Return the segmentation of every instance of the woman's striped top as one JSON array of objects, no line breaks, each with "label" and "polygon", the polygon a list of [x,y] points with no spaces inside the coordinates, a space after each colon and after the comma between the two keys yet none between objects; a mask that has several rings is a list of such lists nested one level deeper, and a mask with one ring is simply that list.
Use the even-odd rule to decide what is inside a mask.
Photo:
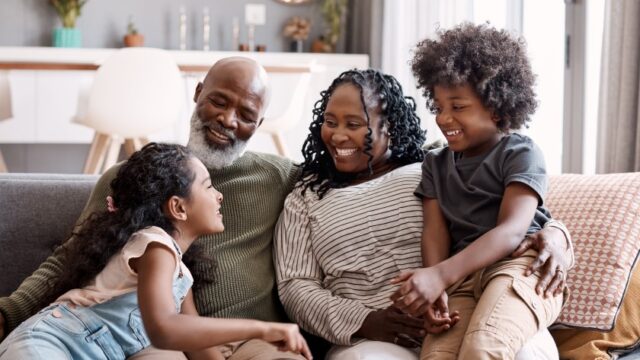
[{"label": "woman's striped top", "polygon": [[420,199],[413,194],[420,180],[421,174],[420,162],[402,167],[370,181],[340,189],[331,189],[321,201],[311,190],[302,197],[300,188],[295,189],[287,198],[283,212],[276,227],[275,238],[276,273],[280,298],[289,316],[303,328],[336,344],[351,344],[353,335],[361,326],[365,318],[371,311],[388,307],[391,303],[389,298],[397,286],[388,282],[401,271],[422,266],[420,244],[422,229],[422,204]]}]

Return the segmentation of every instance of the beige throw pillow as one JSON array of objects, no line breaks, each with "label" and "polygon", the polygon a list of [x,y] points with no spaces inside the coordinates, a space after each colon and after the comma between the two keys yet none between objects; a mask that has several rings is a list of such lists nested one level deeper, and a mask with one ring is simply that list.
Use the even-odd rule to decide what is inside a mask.
[{"label": "beige throw pillow", "polygon": [[575,254],[575,265],[568,275],[567,281],[571,294],[555,324],[561,326],[594,329],[607,331],[612,329],[630,278],[631,271],[636,262],[640,248],[640,173],[622,173],[624,174],[582,175],[567,174],[551,177],[547,205],[555,219],[562,221],[571,232]]}]

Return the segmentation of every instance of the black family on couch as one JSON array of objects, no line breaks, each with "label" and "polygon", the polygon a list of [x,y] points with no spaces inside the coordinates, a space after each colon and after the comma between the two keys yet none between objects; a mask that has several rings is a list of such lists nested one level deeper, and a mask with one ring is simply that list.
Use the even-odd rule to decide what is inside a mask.
[{"label": "black family on couch", "polygon": [[[247,318],[270,321],[287,321],[287,315],[282,310],[275,286],[275,275],[271,248],[275,226],[286,198],[305,171],[295,166],[290,160],[243,150],[262,121],[268,98],[268,90],[265,86],[264,69],[252,60],[241,58],[229,58],[216,63],[196,90],[194,98],[196,106],[191,122],[191,130],[188,148],[207,167],[213,186],[226,196],[221,212],[225,215],[225,231],[218,234],[201,236],[198,241],[218,262],[215,285],[203,285],[195,290],[195,302],[200,315],[225,318]],[[329,199],[334,191],[393,177],[397,173],[409,172],[417,181],[424,137],[419,127],[414,104],[402,96],[402,90],[395,79],[375,71],[358,71],[343,73],[329,90],[323,93],[323,106],[332,105],[340,119],[334,118],[336,127],[349,126],[360,132],[355,142],[346,147],[333,147],[333,155],[358,158],[343,173],[335,172],[333,159],[327,154],[312,165],[325,176],[308,194],[322,191]],[[391,299],[375,299],[371,306],[372,311],[359,312],[357,321],[347,324],[350,328],[327,326],[328,331],[343,334],[340,341],[317,330],[313,324],[298,319],[300,313],[289,310],[289,314],[302,328],[316,333],[340,345],[349,344],[361,337],[409,348],[421,343],[424,333],[419,328],[422,321],[390,308]],[[10,296],[0,299],[4,336],[37,311],[50,281],[60,274],[66,265],[63,251],[59,249]],[[566,247],[565,234],[556,227],[549,226],[523,241],[523,248],[534,248],[540,252],[535,267],[544,271],[539,286],[552,292],[562,287],[562,282],[553,281],[558,269],[566,272],[566,264],[562,261]],[[219,349],[223,355],[241,359],[260,354],[260,359],[301,358],[298,354],[280,352],[276,346],[263,339],[225,345]],[[106,209],[105,198],[110,195],[109,185],[119,170],[116,166],[101,177],[80,219],[85,219],[89,214]],[[405,254],[411,266],[420,267],[419,244],[422,218],[414,213],[409,220],[415,224],[404,244],[411,254]],[[316,109],[314,122],[310,129],[316,144],[307,142],[303,150],[310,160],[314,160],[318,139],[329,142],[336,134],[317,137],[325,127],[325,113],[327,108]],[[351,314],[326,308],[329,316],[339,322]],[[384,117],[384,111],[397,111],[403,111],[404,118]],[[378,290],[375,286],[370,289],[365,286],[351,289],[357,293]],[[355,259],[367,256],[368,248],[350,255]],[[349,122],[348,111],[356,111],[359,121]],[[362,81],[352,82],[340,83],[351,76]],[[380,94],[389,94],[390,99],[379,99]],[[364,78],[373,78],[373,88]],[[405,186],[408,194],[413,197],[413,190]],[[329,250],[326,261],[331,261],[332,254]],[[385,101],[391,104],[389,110],[385,110]],[[361,214],[367,214],[367,208],[360,208]],[[338,90],[343,94],[332,99]],[[309,303],[305,310],[312,311]],[[410,208],[415,212],[420,206]],[[291,245],[301,246],[302,242]]]}]

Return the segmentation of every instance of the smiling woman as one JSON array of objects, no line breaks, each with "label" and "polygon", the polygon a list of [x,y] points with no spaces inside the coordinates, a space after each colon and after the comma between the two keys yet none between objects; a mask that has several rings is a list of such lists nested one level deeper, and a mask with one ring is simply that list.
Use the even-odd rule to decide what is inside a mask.
[{"label": "smiling woman", "polygon": [[399,166],[419,162],[423,159],[422,146],[425,140],[425,133],[420,127],[420,121],[415,112],[415,104],[412,98],[404,96],[402,88],[394,77],[372,70],[350,70],[343,73],[335,79],[327,90],[321,92],[322,99],[316,105],[314,111],[314,120],[310,126],[310,132],[303,146],[304,161],[302,165],[304,189],[309,188],[321,197],[331,188],[338,188],[370,180],[385,174]]},{"label": "smiling woman", "polygon": [[[415,347],[421,344],[423,321],[389,308],[393,286],[387,281],[401,270],[421,266],[419,242],[422,220],[420,202],[412,193],[420,178],[420,165],[425,134],[420,128],[412,99],[404,96],[401,87],[394,78],[374,70],[353,70],[342,73],[321,96],[314,110],[314,120],[303,149],[305,159],[297,187],[287,199],[275,235],[277,277],[280,297],[290,317],[308,331],[321,336],[334,344],[350,346],[355,339],[376,340],[376,353],[387,359],[417,359]],[[346,351],[338,346],[329,351],[328,359],[340,359]]]},{"label": "smiling woman", "polygon": [[344,173],[362,173],[370,167],[372,174],[385,173],[384,169],[388,169],[388,160],[390,156],[388,126],[381,117],[380,110],[377,103],[369,104],[361,104],[361,90],[354,85],[347,83],[336,88],[333,95],[329,100],[324,115],[324,122],[321,128],[322,141],[333,158],[336,169]]}]

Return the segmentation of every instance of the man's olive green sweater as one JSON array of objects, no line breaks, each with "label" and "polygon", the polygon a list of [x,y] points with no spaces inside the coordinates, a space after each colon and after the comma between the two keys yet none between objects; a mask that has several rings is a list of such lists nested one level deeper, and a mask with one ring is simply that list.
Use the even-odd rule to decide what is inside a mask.
[{"label": "man's olive green sweater", "polygon": [[[227,317],[248,318],[271,321],[281,321],[286,319],[277,295],[272,253],[272,237],[275,224],[282,209],[285,198],[294,186],[298,170],[291,161],[271,155],[247,152],[231,165],[220,170],[209,170],[214,187],[224,195],[221,211],[224,217],[225,229],[223,233],[205,236],[199,239],[207,252],[215,257],[218,265],[215,283],[204,286],[194,294],[200,315],[215,317]],[[5,318],[5,335],[37,311],[36,304],[45,291],[47,281],[58,274],[64,266],[64,259],[58,249],[8,297],[0,298],[0,310]],[[117,173],[118,165],[108,171],[99,179],[81,216],[80,221],[94,211],[106,209],[106,197],[110,192],[110,183]]]}]

